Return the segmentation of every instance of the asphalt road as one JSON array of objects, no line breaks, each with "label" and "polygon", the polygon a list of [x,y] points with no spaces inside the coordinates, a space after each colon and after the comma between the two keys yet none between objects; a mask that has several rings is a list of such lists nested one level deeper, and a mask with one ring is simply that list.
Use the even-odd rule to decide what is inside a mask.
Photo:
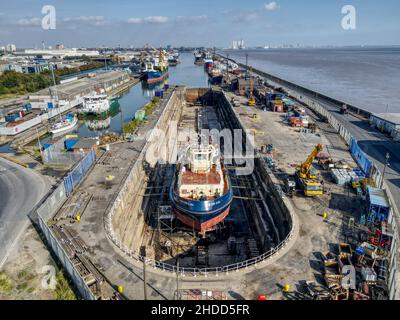
[{"label": "asphalt road", "polygon": [[0,158],[0,269],[2,268],[8,256],[29,224],[29,220],[27,216],[32,209],[40,200],[50,188],[48,181],[32,170],[23,167],[8,161]]}]

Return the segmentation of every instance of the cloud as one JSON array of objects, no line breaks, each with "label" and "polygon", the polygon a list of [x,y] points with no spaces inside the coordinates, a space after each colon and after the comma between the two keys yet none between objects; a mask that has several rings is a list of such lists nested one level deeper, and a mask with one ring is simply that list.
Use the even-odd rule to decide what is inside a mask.
[{"label": "cloud", "polygon": [[246,13],[242,13],[233,17],[234,21],[237,22],[244,22],[249,23],[247,22],[252,22],[258,19],[259,17],[258,13],[254,12],[248,12]]},{"label": "cloud", "polygon": [[129,18],[127,21],[128,23],[133,24],[139,24],[143,23],[143,19],[141,18]]},{"label": "cloud", "polygon": [[199,15],[197,16],[179,16],[174,19],[178,22],[197,22],[204,21],[208,19],[208,16],[204,15]]},{"label": "cloud", "polygon": [[268,3],[264,5],[264,9],[267,11],[275,11],[279,9],[281,7],[277,4],[278,3],[274,1],[269,3]]},{"label": "cloud", "polygon": [[106,23],[106,21],[104,17],[102,16],[78,16],[76,17],[67,17],[63,19],[63,22],[68,22],[83,23],[91,25],[99,26],[107,24]]},{"label": "cloud", "polygon": [[170,20],[169,19],[168,17],[160,16],[150,16],[143,19],[143,20],[148,23],[152,23],[159,24],[166,23]]},{"label": "cloud", "polygon": [[163,24],[169,22],[169,18],[164,16],[147,16],[149,17],[141,18],[134,18],[136,17],[130,18],[126,21],[131,24],[140,24],[144,23],[157,24]]},{"label": "cloud", "polygon": [[198,15],[196,16],[178,16],[174,18],[164,17],[166,16],[150,16],[142,18],[140,17],[132,17],[127,20],[127,23],[132,24],[142,24],[146,23],[151,24],[164,24],[169,22],[186,23],[194,23],[208,20],[208,16],[204,15]]},{"label": "cloud", "polygon": [[34,17],[30,18],[22,18],[18,20],[17,21],[17,25],[26,27],[39,26],[41,25],[41,19],[37,17]]}]

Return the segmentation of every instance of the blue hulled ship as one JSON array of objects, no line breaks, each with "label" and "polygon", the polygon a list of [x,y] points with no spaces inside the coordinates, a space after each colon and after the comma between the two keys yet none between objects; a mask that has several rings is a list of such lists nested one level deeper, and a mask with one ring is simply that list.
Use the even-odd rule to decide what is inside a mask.
[{"label": "blue hulled ship", "polygon": [[216,148],[212,144],[205,146],[200,145],[188,147],[182,161],[178,165],[170,190],[170,199],[177,219],[190,228],[202,233],[214,230],[216,226],[228,216],[233,197],[232,187],[227,173],[224,168],[223,163]]}]

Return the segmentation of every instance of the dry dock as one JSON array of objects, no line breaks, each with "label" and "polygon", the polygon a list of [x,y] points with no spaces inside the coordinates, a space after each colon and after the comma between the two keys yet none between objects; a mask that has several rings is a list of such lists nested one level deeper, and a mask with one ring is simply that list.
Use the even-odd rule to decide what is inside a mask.
[{"label": "dry dock", "polygon": [[[54,214],[47,212],[47,224],[72,263],[76,265],[72,277],[79,281],[82,296],[93,298],[170,299],[179,297],[175,290],[186,292],[199,289],[222,293],[228,299],[254,299],[261,294],[267,294],[270,299],[282,299],[282,286],[288,284],[293,290],[286,298],[299,297],[296,288],[303,280],[324,279],[323,258],[326,251],[337,252],[339,243],[357,244],[359,234],[356,223],[364,202],[348,187],[335,185],[326,171],[316,167],[324,180],[325,195],[311,199],[299,195],[290,199],[283,194],[283,178],[294,171],[296,166],[304,160],[315,145],[321,143],[333,159],[345,161],[350,168],[356,166],[342,140],[323,123],[317,123],[317,131],[313,134],[289,127],[282,115],[247,107],[245,98],[240,98],[240,106],[234,108],[229,102],[232,94],[216,89],[187,89],[179,87],[172,90],[138,131],[135,140],[114,145],[100,157],[83,182]],[[190,130],[225,129],[230,133],[240,130],[242,152],[228,167],[233,184],[235,197],[230,214],[218,230],[205,237],[183,227],[172,217],[167,194],[177,155],[190,135]],[[267,145],[272,145],[276,169],[269,168],[261,150]],[[251,163],[253,169],[243,175],[243,163]],[[146,283],[143,287],[143,270],[146,265]],[[123,294],[117,294],[116,287],[124,287]],[[332,298],[338,298],[340,293],[331,293]],[[226,149],[225,138],[221,144]]]}]

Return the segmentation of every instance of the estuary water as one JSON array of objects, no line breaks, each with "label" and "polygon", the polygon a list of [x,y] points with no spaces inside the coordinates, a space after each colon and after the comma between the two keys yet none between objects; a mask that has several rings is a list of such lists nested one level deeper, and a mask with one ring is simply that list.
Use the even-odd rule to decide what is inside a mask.
[{"label": "estuary water", "polygon": [[248,53],[248,64],[258,69],[343,101],[375,113],[392,112],[400,112],[400,47],[392,47],[388,48],[380,47],[359,48],[308,49],[270,49],[248,50],[233,50],[225,51],[224,54],[229,53],[229,56],[239,62],[245,63]]}]

